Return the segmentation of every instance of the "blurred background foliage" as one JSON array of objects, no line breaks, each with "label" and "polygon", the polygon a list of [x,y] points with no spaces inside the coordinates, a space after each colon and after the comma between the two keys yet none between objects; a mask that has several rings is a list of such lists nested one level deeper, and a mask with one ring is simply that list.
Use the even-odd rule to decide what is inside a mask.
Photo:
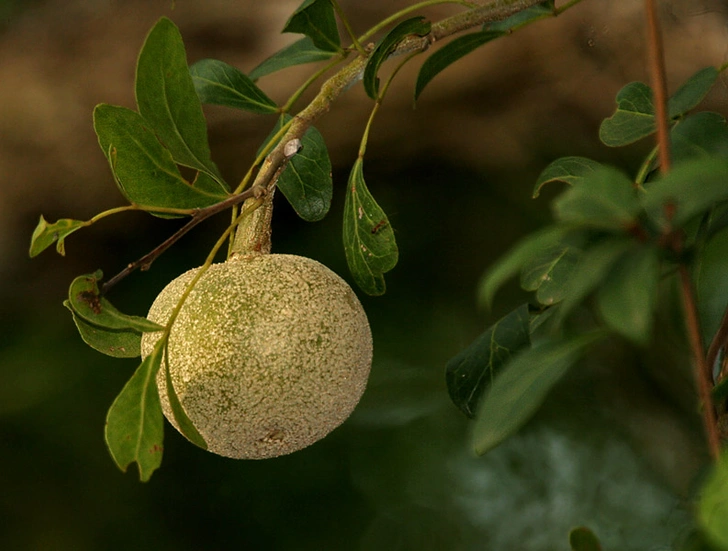
[{"label": "blurred background foliage", "polygon": [[[290,456],[264,461],[233,461],[192,447],[167,424],[163,465],[148,484],[139,484],[134,465],[125,476],[116,469],[102,442],[106,411],[138,362],[106,358],[83,345],[62,302],[72,277],[102,268],[108,277],[170,235],[178,223],[131,213],[71,236],[64,259],[49,251],[30,262],[26,249],[38,216],[84,218],[122,202],[93,135],[90,112],[99,101],[132,106],[134,60],[145,34],[161,14],[180,24],[191,61],[212,56],[248,70],[293,38],[277,34],[298,2],[103,1],[5,0],[0,6],[0,283],[0,548],[11,550],[243,549],[350,550],[545,550],[566,548],[569,528],[590,525],[608,549],[667,549],[690,530],[690,496],[706,459],[688,383],[678,390],[655,381],[655,370],[690,382],[675,334],[659,334],[653,349],[641,352],[613,342],[572,372],[522,433],[481,459],[468,446],[469,423],[448,400],[443,365],[502,313],[524,300],[514,285],[500,296],[492,314],[476,309],[475,290],[483,269],[525,233],[549,219],[549,190],[535,202],[529,197],[538,172],[558,155],[586,155],[630,169],[651,144],[642,143],[629,150],[608,150],[597,142],[598,123],[612,111],[614,94],[627,81],[645,79],[640,0],[587,0],[566,14],[488,45],[439,77],[411,110],[412,72],[404,74],[375,124],[364,169],[369,188],[389,215],[401,250],[399,266],[387,276],[388,293],[382,298],[361,297],[374,332],[375,356],[369,388],[351,419],[322,442]],[[348,279],[340,235],[344,185],[370,105],[356,87],[319,123],[334,160],[335,197],[330,215],[319,224],[304,223],[278,198],[274,220],[274,251],[310,255]],[[675,86],[699,66],[722,63],[728,50],[727,7],[719,1],[697,3],[685,1],[663,2],[670,82]],[[112,301],[126,312],[143,314],[163,285],[183,271],[200,263],[226,220],[207,222],[157,261],[149,272],[134,275],[113,291]],[[209,108],[213,156],[230,182],[239,179],[274,120]],[[358,3],[342,2],[360,30],[408,1]],[[301,70],[261,80],[260,86],[279,101],[303,80]],[[711,108],[726,113],[724,82],[708,99]]]}]

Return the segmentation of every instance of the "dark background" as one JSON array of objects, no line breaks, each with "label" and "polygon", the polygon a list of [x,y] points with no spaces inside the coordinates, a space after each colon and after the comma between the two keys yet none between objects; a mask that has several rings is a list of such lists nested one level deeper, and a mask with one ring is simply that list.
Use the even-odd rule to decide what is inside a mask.
[{"label": "dark background", "polygon": [[[444,381],[444,364],[500,315],[524,300],[513,284],[500,295],[493,313],[479,311],[474,297],[482,271],[522,235],[549,220],[548,202],[558,188],[536,201],[529,199],[537,173],[558,155],[586,155],[631,170],[651,144],[610,151],[596,140],[599,121],[611,113],[616,92],[630,80],[645,80],[641,1],[586,0],[556,20],[548,19],[491,44],[452,67],[431,84],[414,110],[410,107],[414,70],[401,75],[374,126],[364,170],[370,190],[389,214],[400,248],[400,264],[387,276],[388,294],[379,298],[361,297],[374,332],[375,356],[369,388],[351,419],[321,442],[293,455],[265,461],[234,461],[200,451],[166,425],[164,462],[148,484],[139,483],[135,466],[120,474],[104,447],[103,428],[106,411],[138,363],[105,357],[83,345],[62,302],[72,277],[102,268],[108,277],[161,242],[179,224],[137,214],[121,215],[68,238],[65,259],[50,250],[31,261],[26,254],[38,216],[83,219],[122,203],[90,125],[93,105],[104,102],[133,106],[134,63],[145,34],[160,15],[170,16],[181,28],[191,62],[208,56],[248,70],[293,38],[278,34],[298,2],[130,2],[17,0],[0,3],[0,401],[0,548],[11,550],[219,549],[538,550],[565,549],[570,527],[589,524],[609,549],[660,549],[688,530],[690,496],[705,460],[700,428],[690,410],[690,377],[679,364],[675,372],[685,391],[681,396],[655,387],[646,366],[661,356],[612,345],[574,369],[525,431],[481,459],[469,449],[469,423],[449,401]],[[344,185],[371,105],[357,85],[319,123],[334,161],[335,196],[330,215],[319,224],[302,223],[278,197],[274,222],[274,251],[309,255],[349,279],[340,238]],[[664,2],[662,6],[671,89],[702,66],[725,62],[728,40],[722,3]],[[110,297],[124,312],[143,314],[163,285],[183,271],[201,263],[226,221],[208,221],[155,263],[151,271],[128,278]],[[212,154],[231,183],[240,179],[274,120],[209,108]],[[358,31],[409,2],[348,2],[342,2]],[[279,102],[301,83],[310,67],[260,80],[261,87]],[[724,112],[726,85],[721,81],[707,104]],[[428,11],[434,19],[455,10]]]}]

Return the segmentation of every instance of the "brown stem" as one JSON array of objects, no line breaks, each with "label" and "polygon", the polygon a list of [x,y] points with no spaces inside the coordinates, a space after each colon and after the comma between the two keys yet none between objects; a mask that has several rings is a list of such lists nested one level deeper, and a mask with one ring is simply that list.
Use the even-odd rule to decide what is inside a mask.
[{"label": "brown stem", "polygon": [[655,106],[655,116],[657,128],[657,138],[659,151],[660,169],[661,173],[665,174],[670,170],[671,162],[669,127],[669,117],[667,107],[667,94],[666,73],[664,59],[664,51],[657,11],[656,0],[646,0],[648,46],[650,70]]},{"label": "brown stem", "polygon": [[717,460],[720,454],[720,436],[715,409],[713,405],[711,393],[713,385],[711,368],[707,361],[702,340],[694,292],[688,268],[681,264],[679,269],[687,330],[695,365],[695,372],[696,384],[703,412],[703,421],[710,452],[712,458]]}]

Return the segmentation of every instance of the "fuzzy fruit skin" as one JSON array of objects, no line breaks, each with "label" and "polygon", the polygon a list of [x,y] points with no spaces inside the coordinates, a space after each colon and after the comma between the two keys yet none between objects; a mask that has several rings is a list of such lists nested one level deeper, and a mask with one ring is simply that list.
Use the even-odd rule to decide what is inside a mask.
[{"label": "fuzzy fruit skin", "polygon": [[[323,438],[349,416],[365,390],[372,359],[372,337],[366,315],[354,292],[340,277],[317,261],[294,255],[265,254],[235,257],[224,263],[212,265],[197,283],[187,298],[171,330],[168,347],[170,372],[176,393],[188,416],[207,443],[209,451],[232,458],[260,459],[284,455],[301,449]],[[148,314],[149,319],[164,325],[198,267],[176,278],[158,296]],[[169,405],[163,364],[156,378],[163,411],[169,421],[179,430]],[[142,340],[142,358],[151,353],[159,333],[145,333]]]}]

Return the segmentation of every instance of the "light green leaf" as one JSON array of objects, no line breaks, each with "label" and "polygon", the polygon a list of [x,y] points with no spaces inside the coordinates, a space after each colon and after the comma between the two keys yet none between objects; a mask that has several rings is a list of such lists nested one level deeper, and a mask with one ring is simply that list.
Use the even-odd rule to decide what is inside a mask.
[{"label": "light green leaf", "polygon": [[452,64],[481,46],[505,34],[504,32],[488,30],[465,35],[455,39],[443,46],[430,56],[422,65],[419,71],[415,88],[414,99],[416,101],[427,84],[438,74]]},{"label": "light green leaf", "polygon": [[643,246],[628,252],[615,263],[608,275],[600,286],[597,295],[597,306],[606,325],[618,334],[640,345],[646,345],[649,341],[656,302],[660,273],[659,251],[653,247]]},{"label": "light green leaf", "polygon": [[582,180],[591,175],[597,170],[603,166],[599,163],[588,158],[574,156],[557,159],[551,163],[542,171],[537,180],[533,194],[533,198],[537,198],[540,194],[541,189],[545,184],[558,181],[571,185]]},{"label": "light green leaf", "polygon": [[521,287],[528,291],[536,291],[536,297],[539,303],[546,306],[550,306],[562,300],[568,291],[568,284],[571,273],[578,260],[579,250],[573,247],[563,246],[557,246],[544,249],[528,260],[521,270]]},{"label": "light green leaf", "polygon": [[698,521],[702,530],[712,544],[723,550],[728,550],[728,453],[724,450],[719,460],[715,465],[713,470],[703,487],[698,507]]},{"label": "light green leaf", "polygon": [[707,159],[712,157],[728,159],[728,126],[724,117],[720,114],[709,112],[702,112],[688,116],[676,124],[671,131],[672,158],[675,165],[679,164],[692,159]]},{"label": "light green leaf", "polygon": [[202,103],[222,105],[261,114],[276,113],[278,109],[276,103],[257,87],[251,79],[236,68],[221,61],[210,59],[204,59],[192,65],[189,70],[198,96]]},{"label": "light green leaf", "polygon": [[169,151],[176,163],[204,172],[218,183],[220,193],[226,193],[228,188],[211,159],[205,117],[188,68],[184,45],[178,28],[168,18],[161,18],[148,34],[139,56],[136,73],[136,98],[139,112],[148,123],[154,133]]},{"label": "light green leaf", "polygon": [[152,352],[140,365],[115,400],[107,414],[105,430],[105,439],[112,457],[123,473],[132,462],[136,462],[139,469],[140,480],[145,482],[149,480],[152,474],[161,464],[163,449],[163,415],[155,378],[161,364],[165,343],[165,339],[160,339]]},{"label": "light green leaf", "polygon": [[617,108],[614,114],[602,122],[599,133],[599,137],[604,144],[611,147],[618,147],[632,143],[655,132],[656,128],[655,123],[653,97],[651,88],[642,82],[632,82],[623,87],[616,96]]},{"label": "light green leaf", "polygon": [[698,105],[704,98],[715,83],[719,75],[719,71],[713,66],[701,69],[688,79],[673,95],[669,100],[668,105],[668,111],[670,119],[678,117],[686,113]]},{"label": "light green leaf", "polygon": [[91,324],[86,321],[75,313],[68,300],[62,304],[70,310],[75,324],[83,341],[95,350],[112,357],[125,358],[140,357],[141,337],[141,333],[129,330],[111,330]]},{"label": "light green leaf", "polygon": [[555,4],[554,0],[549,0],[520,11],[503,20],[484,24],[484,30],[494,31],[509,32],[538,20],[548,17],[553,17],[555,14]]},{"label": "light green leaf", "polygon": [[451,401],[467,416],[473,419],[479,401],[484,391],[492,382],[495,376],[516,352],[529,345],[529,306],[524,304],[495,323],[472,343],[449,361],[446,366],[446,381]]},{"label": "light green leaf", "polygon": [[553,204],[555,217],[562,222],[589,228],[612,230],[624,230],[632,226],[641,210],[641,206],[632,182],[623,172],[611,167],[603,166],[573,183]]},{"label": "light green leaf", "polygon": [[69,219],[61,219],[50,225],[41,214],[39,222],[32,235],[29,253],[31,258],[36,256],[55,242],[57,252],[63,256],[65,255],[65,238],[77,230],[87,225],[87,222]]},{"label": "light green leaf", "polygon": [[407,36],[412,35],[425,36],[430,32],[431,24],[423,17],[416,17],[401,22],[388,32],[378,43],[370,55],[366,65],[363,77],[363,85],[366,92],[369,97],[376,100],[379,93],[379,79],[377,75],[381,66],[400,42]]},{"label": "light green leaf", "polygon": [[204,450],[208,450],[208,445],[193,423],[188,416],[181,403],[175,389],[171,376],[168,359],[168,351],[165,343],[164,361],[165,367],[165,378],[167,395],[172,413],[181,433],[191,442]]},{"label": "light green leaf", "polygon": [[569,540],[571,551],[601,551],[602,548],[596,535],[587,527],[578,527],[571,530],[569,534]]},{"label": "light green leaf", "polygon": [[301,39],[285,47],[265,60],[261,63],[249,73],[249,77],[254,81],[262,77],[280,70],[293,66],[327,60],[338,54],[334,51],[326,51],[316,47],[310,37],[306,36]]},{"label": "light green leaf", "polygon": [[548,342],[518,353],[500,372],[484,394],[476,417],[473,436],[473,444],[476,454],[482,455],[497,446],[520,429],[533,415],[541,405],[549,392],[579,358],[586,348],[602,336],[602,333],[592,333],[553,342]]},{"label": "light green leaf", "polygon": [[[225,199],[229,195],[216,184],[215,191],[210,190],[210,185],[193,185],[182,177],[170,153],[159,142],[147,123],[138,113],[123,107],[100,104],[94,109],[94,127],[98,136],[100,147],[108,159],[117,184],[122,194],[133,204],[143,206],[153,210],[155,207],[189,209],[205,207]],[[204,174],[198,177],[203,182],[210,182]]]},{"label": "light green leaf", "polygon": [[334,9],[330,0],[305,0],[293,14],[284,27],[283,32],[299,33],[308,36],[317,48],[329,52],[338,53],[342,51]]},{"label": "light green leaf", "polygon": [[357,284],[365,292],[370,295],[382,295],[386,289],[383,274],[391,270],[398,262],[398,251],[393,230],[385,213],[376,202],[368,190],[363,175],[363,161],[359,157],[353,167],[349,178],[344,209],[343,232],[343,240],[348,266]]}]

